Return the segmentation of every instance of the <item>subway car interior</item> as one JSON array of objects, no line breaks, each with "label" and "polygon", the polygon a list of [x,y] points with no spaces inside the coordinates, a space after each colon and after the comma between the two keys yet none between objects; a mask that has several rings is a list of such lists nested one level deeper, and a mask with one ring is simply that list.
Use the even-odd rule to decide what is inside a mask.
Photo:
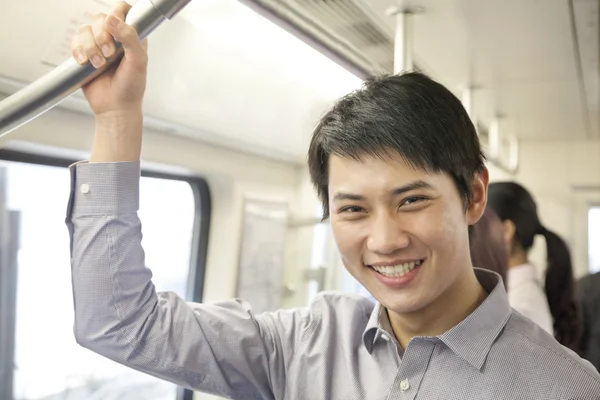
[{"label": "subway car interior", "polygon": [[[214,303],[238,297],[250,303],[256,313],[308,306],[321,291],[349,292],[377,301],[346,269],[310,176],[306,158],[311,136],[320,119],[339,98],[356,90],[371,76],[419,71],[439,82],[459,98],[475,127],[485,155],[490,182],[515,181],[532,193],[542,225],[559,235],[569,247],[575,298],[579,281],[600,271],[600,0],[193,0],[148,34],[148,77],[144,100],[139,215],[143,228],[144,258],[157,291],[171,291],[189,302]],[[80,26],[89,23],[97,13],[107,13],[118,0],[3,0],[0,19],[0,400],[204,400],[221,398],[186,388],[111,360],[79,345],[74,336],[74,305],[69,232],[65,223],[71,188],[70,164],[89,159],[94,137],[94,116],[80,88],[71,85],[67,96],[31,111],[8,130],[5,103],[72,58],[70,45]],[[529,259],[542,283],[547,269],[545,239],[536,236]],[[596,294],[595,326],[589,339],[600,349],[600,304]],[[600,293],[598,279],[589,293]],[[154,0],[127,1],[133,5]]]}]

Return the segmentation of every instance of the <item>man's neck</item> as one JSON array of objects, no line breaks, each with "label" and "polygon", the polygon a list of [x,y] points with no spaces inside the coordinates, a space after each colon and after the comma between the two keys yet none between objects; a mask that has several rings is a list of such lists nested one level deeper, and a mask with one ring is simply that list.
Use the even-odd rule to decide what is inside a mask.
[{"label": "man's neck", "polygon": [[398,314],[388,309],[389,320],[395,335],[404,350],[407,346],[411,339],[416,336],[437,336],[449,330],[457,325],[469,315],[484,301],[488,294],[478,281],[472,268],[465,276],[458,277],[454,285],[443,295],[425,308],[410,314]]}]

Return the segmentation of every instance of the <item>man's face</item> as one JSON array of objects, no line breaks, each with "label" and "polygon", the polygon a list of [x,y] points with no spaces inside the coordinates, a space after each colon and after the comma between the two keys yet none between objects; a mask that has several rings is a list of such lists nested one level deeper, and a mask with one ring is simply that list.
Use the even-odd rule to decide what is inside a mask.
[{"label": "man's face", "polygon": [[453,180],[449,175],[432,173],[413,168],[400,158],[385,160],[365,156],[361,161],[331,155],[329,163],[329,197],[331,226],[345,267],[386,308],[399,314],[412,313],[437,304],[447,307],[446,301],[451,299],[452,288],[457,289],[461,280],[472,269],[469,252],[468,225],[475,223],[481,216],[485,207],[487,184],[487,172],[474,180],[474,199],[467,210]]}]

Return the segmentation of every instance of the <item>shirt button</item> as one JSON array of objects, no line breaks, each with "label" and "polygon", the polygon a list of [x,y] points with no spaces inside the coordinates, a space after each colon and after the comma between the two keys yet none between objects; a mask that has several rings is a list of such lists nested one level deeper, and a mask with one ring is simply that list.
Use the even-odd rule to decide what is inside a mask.
[{"label": "shirt button", "polygon": [[389,341],[390,340],[387,334],[383,333],[382,335],[381,333],[381,338],[386,341]]},{"label": "shirt button", "polygon": [[402,381],[401,380],[400,387],[402,391],[404,391],[408,390],[410,387],[409,381],[406,379]]},{"label": "shirt button", "polygon": [[80,187],[80,192],[84,194],[87,194],[89,192],[90,188],[88,184],[82,184]]}]

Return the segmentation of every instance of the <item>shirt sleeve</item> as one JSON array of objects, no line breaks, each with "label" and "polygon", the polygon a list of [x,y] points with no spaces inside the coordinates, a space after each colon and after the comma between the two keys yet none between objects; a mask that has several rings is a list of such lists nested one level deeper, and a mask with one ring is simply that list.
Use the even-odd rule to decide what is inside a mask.
[{"label": "shirt sleeve", "polygon": [[142,234],[141,223],[138,217],[140,169],[140,162],[98,163],[82,163],[71,165],[71,190],[67,213],[66,224],[69,230],[75,318],[74,334],[78,344],[119,363],[190,389],[236,399],[282,399],[285,391],[286,368],[311,318],[308,308],[255,315],[248,303],[237,299],[214,304],[189,303],[171,292],[157,293],[151,279],[153,274],[145,265],[144,251],[141,244]]}]

